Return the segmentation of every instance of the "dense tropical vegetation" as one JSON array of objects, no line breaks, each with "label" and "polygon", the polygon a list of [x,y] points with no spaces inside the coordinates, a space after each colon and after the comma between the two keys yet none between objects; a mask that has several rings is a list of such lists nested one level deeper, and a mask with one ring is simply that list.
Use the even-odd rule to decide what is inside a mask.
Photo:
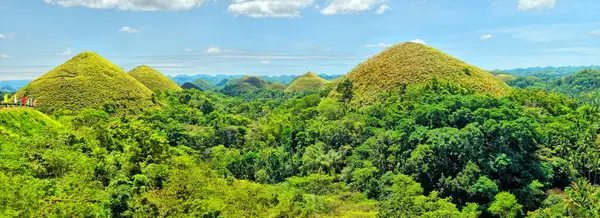
[{"label": "dense tropical vegetation", "polygon": [[49,115],[28,109],[0,110],[0,213],[7,217],[29,217],[33,216],[72,217],[335,217],[597,217],[600,206],[600,189],[594,185],[599,181],[600,159],[598,132],[600,117],[598,108],[561,94],[537,89],[518,89],[501,98],[479,94],[474,90],[434,78],[425,84],[402,87],[397,91],[379,95],[374,104],[362,106],[351,103],[355,95],[352,82],[346,80],[329,90],[289,93],[280,90],[264,89],[228,96],[218,92],[190,90],[175,92],[155,92],[155,100],[159,106],[147,108],[136,116],[119,113],[111,109],[55,110]]}]

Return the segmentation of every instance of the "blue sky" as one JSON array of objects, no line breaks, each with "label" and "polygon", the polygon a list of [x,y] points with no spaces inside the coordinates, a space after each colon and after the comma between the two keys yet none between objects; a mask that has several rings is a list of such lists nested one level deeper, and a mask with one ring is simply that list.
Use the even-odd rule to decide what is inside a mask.
[{"label": "blue sky", "polygon": [[392,44],[408,41],[419,41],[484,69],[501,69],[521,67],[583,65],[600,64],[600,3],[596,0],[334,0],[0,0],[0,80],[31,79],[38,77],[82,51],[94,51],[128,71],[138,65],[144,64],[154,67],[167,75],[223,74],[281,75],[300,74],[309,71],[330,74],[345,74],[358,64]]}]

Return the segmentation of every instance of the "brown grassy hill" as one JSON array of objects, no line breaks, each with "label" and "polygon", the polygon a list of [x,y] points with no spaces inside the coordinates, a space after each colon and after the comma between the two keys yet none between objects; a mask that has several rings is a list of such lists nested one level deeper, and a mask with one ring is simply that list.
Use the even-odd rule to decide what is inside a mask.
[{"label": "brown grassy hill", "polygon": [[285,91],[288,92],[298,92],[315,90],[319,90],[326,87],[326,85],[330,83],[328,80],[326,80],[311,72],[309,72],[294,80],[294,82],[287,87]]},{"label": "brown grassy hill", "polygon": [[142,65],[130,71],[129,74],[134,78],[139,81],[143,84],[149,89],[153,91],[157,89],[163,91],[180,91],[183,89],[173,81],[161,73],[152,68],[148,66]]},{"label": "brown grassy hill", "polygon": [[488,92],[495,96],[501,96],[506,94],[511,88],[489,73],[481,69],[463,62],[440,51],[428,46],[416,43],[403,43],[392,46],[359,65],[346,76],[353,84],[355,91],[357,100],[362,101],[370,98],[378,93],[394,90],[401,84],[407,85],[424,83],[429,81],[434,77],[440,80],[444,80],[451,81],[457,84],[483,92]]},{"label": "brown grassy hill", "polygon": [[153,105],[151,98],[152,92],[141,83],[126,73],[120,68],[93,52],[84,52],[74,57],[68,61],[44,75],[33,81],[15,94],[17,96],[25,96],[37,99],[39,108],[49,112],[56,110],[63,109],[75,111],[85,108],[105,109],[106,107],[117,109],[121,108],[136,109],[146,108]]}]

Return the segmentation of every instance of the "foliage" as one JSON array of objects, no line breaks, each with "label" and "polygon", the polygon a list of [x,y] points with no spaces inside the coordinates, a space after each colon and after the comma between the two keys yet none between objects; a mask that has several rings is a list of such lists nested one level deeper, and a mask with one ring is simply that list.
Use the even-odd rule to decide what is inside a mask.
[{"label": "foliage", "polygon": [[9,217],[220,217],[523,217],[597,217],[600,150],[598,132],[600,113],[595,106],[561,94],[529,89],[515,89],[502,98],[478,94],[472,89],[434,78],[423,84],[408,85],[397,92],[385,92],[371,104],[363,106],[351,103],[356,94],[354,81],[340,81],[332,94],[326,90],[288,93],[264,88],[234,96],[212,91],[187,90],[154,93],[157,106],[135,114],[118,114],[90,108],[75,111],[57,110],[50,116],[31,109],[0,109],[0,214]]},{"label": "foliage", "polygon": [[496,215],[502,218],[510,218],[517,217],[521,212],[522,207],[517,201],[514,195],[507,192],[501,192],[496,195],[494,200],[491,205],[488,209],[492,215]]}]

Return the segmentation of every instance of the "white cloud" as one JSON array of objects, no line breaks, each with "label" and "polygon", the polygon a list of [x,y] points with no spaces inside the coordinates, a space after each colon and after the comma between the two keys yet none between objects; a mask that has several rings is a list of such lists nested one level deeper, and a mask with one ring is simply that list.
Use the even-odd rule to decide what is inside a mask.
[{"label": "white cloud", "polygon": [[390,8],[387,4],[383,4],[383,6],[382,4],[376,12],[377,16],[378,15],[384,14],[387,11],[391,11],[391,6]]},{"label": "white cloud", "polygon": [[11,58],[13,57],[6,54],[0,54],[0,59],[4,59]]},{"label": "white cloud", "polygon": [[0,39],[9,39],[7,40],[13,39],[13,38],[15,34],[16,33],[9,33],[7,34],[0,34]]},{"label": "white cloud", "polygon": [[98,9],[114,9],[123,10],[146,11],[173,11],[190,9],[202,6],[205,2],[205,0],[44,0],[45,3],[57,5],[64,7],[84,7]]},{"label": "white cloud", "polygon": [[491,34],[484,34],[486,35],[481,35],[480,38],[481,40],[485,40],[493,38],[493,35]]},{"label": "white cloud", "polygon": [[267,60],[265,60],[260,63],[264,64],[268,64],[271,63]]},{"label": "white cloud", "polygon": [[600,30],[596,30],[588,32],[587,31],[586,35],[591,36],[600,36]]},{"label": "white cloud", "polygon": [[300,10],[308,7],[314,4],[315,0],[232,0],[234,1],[228,8],[228,12],[236,16],[241,16],[239,15],[247,16],[255,18],[270,17],[287,17],[289,18],[300,17]]},{"label": "white cloud", "polygon": [[555,7],[557,0],[519,0],[518,9],[521,11],[546,10],[552,9]]},{"label": "white cloud", "polygon": [[421,44],[426,45],[426,42],[420,39],[415,39],[410,42]]},{"label": "white cloud", "polygon": [[361,47],[370,48],[374,48],[379,47],[383,48],[388,47],[393,45],[391,44],[382,43],[379,43],[375,44],[369,44],[361,46]]},{"label": "white cloud", "polygon": [[325,15],[330,15],[343,14],[354,13],[371,10],[375,6],[387,2],[387,0],[332,0],[325,8],[321,10],[321,13]]},{"label": "white cloud", "polygon": [[56,55],[61,56],[69,56],[73,54],[73,51],[69,48],[68,47],[65,51],[57,53]]},{"label": "white cloud", "polygon": [[220,54],[221,52],[220,48],[216,46],[211,47],[207,48],[204,52],[207,54]]},{"label": "white cloud", "polygon": [[190,48],[185,48],[184,51],[187,52],[191,52],[194,51]]},{"label": "white cloud", "polygon": [[119,29],[119,32],[131,33],[135,34],[140,33],[140,30],[136,29],[137,28],[133,28],[126,26],[124,26]]}]

